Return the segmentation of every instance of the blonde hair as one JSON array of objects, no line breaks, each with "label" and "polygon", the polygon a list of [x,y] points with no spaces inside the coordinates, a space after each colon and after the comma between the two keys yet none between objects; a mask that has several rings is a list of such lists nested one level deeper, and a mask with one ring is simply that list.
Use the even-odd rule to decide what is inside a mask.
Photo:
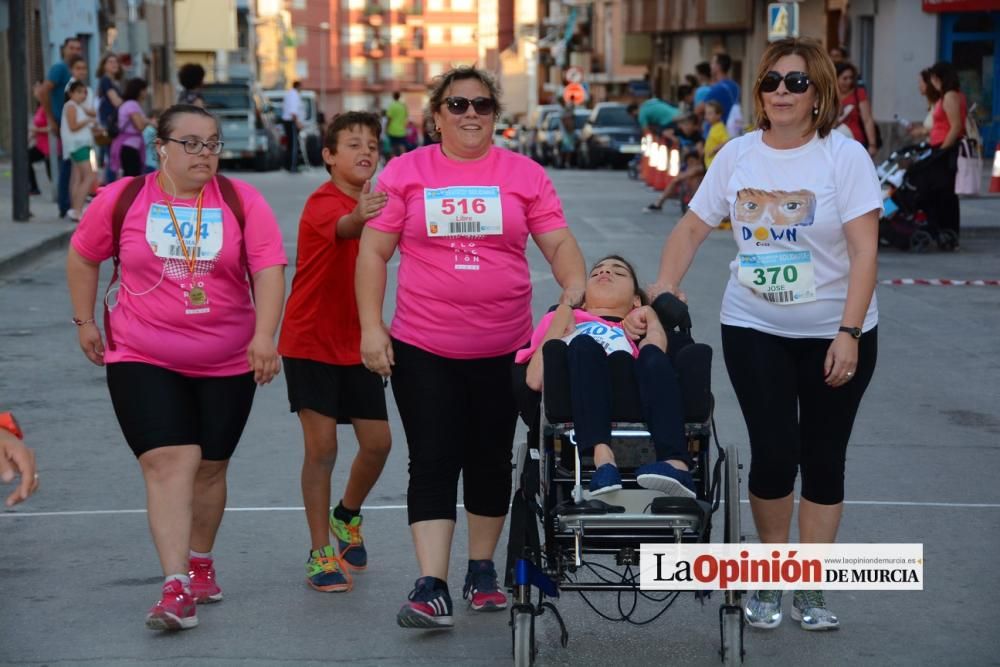
[{"label": "blonde hair", "polygon": [[760,87],[763,79],[780,58],[796,54],[804,59],[806,72],[815,91],[816,112],[812,117],[810,130],[818,133],[821,138],[826,137],[839,122],[840,104],[837,86],[837,78],[833,62],[818,40],[810,38],[791,38],[774,42],[768,46],[761,58],[753,88],[753,96],[755,107],[755,120],[758,127],[764,130],[770,129],[771,124],[765,113]]}]

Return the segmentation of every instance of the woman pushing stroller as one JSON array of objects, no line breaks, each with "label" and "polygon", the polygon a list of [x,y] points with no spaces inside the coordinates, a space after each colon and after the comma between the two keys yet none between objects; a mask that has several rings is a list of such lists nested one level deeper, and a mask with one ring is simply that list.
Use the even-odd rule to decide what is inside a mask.
[{"label": "woman pushing stroller", "polygon": [[[620,256],[610,255],[596,262],[589,273],[583,306],[576,310],[563,303],[544,317],[533,333],[530,346],[517,352],[516,363],[527,364],[526,377],[529,388],[539,391],[543,384],[543,348],[552,345],[564,345],[568,360],[571,405],[577,445],[582,453],[593,451],[596,470],[589,484],[591,497],[621,489],[622,482],[610,444],[612,399],[611,364],[615,355],[626,355],[634,360],[634,373],[638,386],[643,418],[652,437],[657,460],[635,470],[639,486],[674,496],[695,497],[693,480],[689,471],[692,462],[687,450],[679,383],[669,356],[667,334],[640,286],[632,265]],[[646,323],[646,336],[636,344],[623,330],[621,321],[633,311]]]}]

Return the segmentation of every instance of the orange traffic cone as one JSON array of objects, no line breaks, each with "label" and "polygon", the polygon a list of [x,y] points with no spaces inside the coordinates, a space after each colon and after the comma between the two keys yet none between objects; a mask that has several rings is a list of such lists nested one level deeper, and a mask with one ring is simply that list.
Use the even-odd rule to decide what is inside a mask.
[{"label": "orange traffic cone", "polygon": [[989,192],[994,193],[1000,193],[1000,143],[998,143],[995,152],[991,178]]}]

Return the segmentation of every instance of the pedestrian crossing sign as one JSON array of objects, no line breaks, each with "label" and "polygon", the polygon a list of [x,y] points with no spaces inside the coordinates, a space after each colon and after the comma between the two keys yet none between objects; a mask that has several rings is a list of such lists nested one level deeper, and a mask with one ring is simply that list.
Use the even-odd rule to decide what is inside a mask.
[{"label": "pedestrian crossing sign", "polygon": [[768,41],[775,41],[792,37],[799,37],[799,19],[797,2],[775,2],[768,5]]}]

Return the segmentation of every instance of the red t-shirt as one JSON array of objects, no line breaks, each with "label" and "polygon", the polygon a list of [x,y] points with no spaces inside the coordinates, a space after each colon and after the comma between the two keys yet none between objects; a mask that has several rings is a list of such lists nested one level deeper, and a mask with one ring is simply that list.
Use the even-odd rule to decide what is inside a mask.
[{"label": "red t-shirt", "polygon": [[860,142],[867,145],[867,140],[863,126],[862,116],[860,110],[860,103],[868,99],[867,93],[865,89],[860,87],[855,87],[853,91],[842,97],[840,101],[842,109],[846,109],[851,106],[849,113],[843,118],[842,122],[849,127],[855,139]]},{"label": "red t-shirt", "polygon": [[357,201],[343,192],[331,182],[326,182],[308,198],[300,220],[297,247],[296,270],[281,329],[278,349],[282,356],[312,360],[335,365],[356,365],[361,363],[360,346],[360,326],[355,295],[354,281],[359,239],[338,238],[336,232],[337,221],[355,208]]}]

